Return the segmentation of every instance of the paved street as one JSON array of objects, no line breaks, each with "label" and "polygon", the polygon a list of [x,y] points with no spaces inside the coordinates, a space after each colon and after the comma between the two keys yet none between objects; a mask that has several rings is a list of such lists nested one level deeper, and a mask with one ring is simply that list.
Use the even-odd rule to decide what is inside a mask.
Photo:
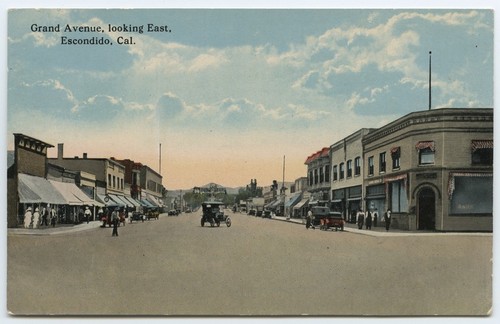
[{"label": "paved street", "polygon": [[195,213],[130,224],[119,228],[119,237],[111,237],[112,229],[93,228],[83,231],[62,233],[58,235],[8,235],[7,303],[12,314],[156,315],[301,315],[486,315],[492,305],[492,235],[451,235],[445,234],[394,236],[361,235],[355,231],[333,232],[310,230],[293,223],[229,213],[233,223],[232,227],[200,227],[200,213]]}]

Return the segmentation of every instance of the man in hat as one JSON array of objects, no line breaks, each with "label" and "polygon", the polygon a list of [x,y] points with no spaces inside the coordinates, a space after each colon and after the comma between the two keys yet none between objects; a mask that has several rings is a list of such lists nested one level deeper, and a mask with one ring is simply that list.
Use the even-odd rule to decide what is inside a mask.
[{"label": "man in hat", "polygon": [[92,212],[90,210],[88,206],[87,205],[84,213],[87,224],[88,224],[92,216]]},{"label": "man in hat", "polygon": [[118,214],[119,210],[117,207],[114,212],[113,210],[112,216],[112,220],[113,228],[112,236],[118,236],[118,225],[119,221]]}]

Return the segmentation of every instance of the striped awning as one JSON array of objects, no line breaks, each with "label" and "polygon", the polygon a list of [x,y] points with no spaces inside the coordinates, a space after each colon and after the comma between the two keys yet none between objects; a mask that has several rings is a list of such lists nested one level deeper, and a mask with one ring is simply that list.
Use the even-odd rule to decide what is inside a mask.
[{"label": "striped awning", "polygon": [[483,173],[463,172],[450,172],[449,174],[448,187],[448,195],[450,200],[452,199],[453,193],[455,189],[455,177],[493,177],[493,173]]},{"label": "striped awning", "polygon": [[435,150],[435,145],[434,141],[421,141],[416,144],[416,149],[419,151],[425,149],[429,149],[434,152]]},{"label": "striped awning", "polygon": [[474,152],[479,149],[493,149],[493,140],[472,140],[471,144],[471,148],[472,152]]},{"label": "striped awning", "polygon": [[396,155],[400,154],[400,146],[396,146],[398,147],[392,147],[390,151],[391,155]]}]

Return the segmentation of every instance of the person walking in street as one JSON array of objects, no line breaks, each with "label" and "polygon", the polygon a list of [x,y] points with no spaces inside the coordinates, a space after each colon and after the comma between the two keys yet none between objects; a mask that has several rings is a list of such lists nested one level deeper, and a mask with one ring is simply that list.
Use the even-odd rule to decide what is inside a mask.
[{"label": "person walking in street", "polygon": [[33,228],[38,228],[40,215],[38,206],[36,209],[35,207],[35,212],[33,214]]},{"label": "person walking in street", "polygon": [[364,214],[362,210],[363,209],[359,209],[356,216],[357,219],[358,229],[362,229],[364,222],[365,215]]},{"label": "person walking in street", "polygon": [[384,217],[386,231],[388,231],[390,227],[391,219],[391,210],[389,209],[385,212]]},{"label": "person walking in street", "polygon": [[24,215],[24,228],[30,228],[30,226],[32,222],[32,216],[33,216],[32,212],[32,208],[30,207],[28,207]]},{"label": "person walking in street", "polygon": [[372,224],[372,213],[373,212],[369,211],[367,213],[365,225],[367,230],[371,230]]},{"label": "person walking in street", "polygon": [[313,226],[312,219],[313,215],[311,209],[309,209],[307,213],[306,220],[306,229],[309,229],[311,226],[314,230],[315,229],[314,224]]},{"label": "person walking in street", "polygon": [[113,229],[112,236],[118,236],[118,226],[119,222],[118,213],[118,209],[114,209],[116,210],[112,213],[112,219]]},{"label": "person walking in street", "polygon": [[88,224],[92,216],[92,212],[90,210],[88,206],[87,206],[84,213],[85,217],[85,219],[87,223]]}]

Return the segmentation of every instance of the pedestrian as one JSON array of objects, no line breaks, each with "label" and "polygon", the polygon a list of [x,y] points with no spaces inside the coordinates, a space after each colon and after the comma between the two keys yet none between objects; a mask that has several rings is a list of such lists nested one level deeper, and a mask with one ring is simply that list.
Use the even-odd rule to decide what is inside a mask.
[{"label": "pedestrian", "polygon": [[77,219],[75,223],[78,224],[81,222],[84,217],[84,213],[82,208],[79,208],[77,215],[78,218]]},{"label": "pedestrian", "polygon": [[112,213],[112,219],[113,229],[112,236],[118,236],[118,225],[119,221],[118,214],[118,209],[114,209],[116,210]]},{"label": "pedestrian", "polygon": [[309,209],[306,216],[306,229],[309,229],[312,225],[312,213],[311,209]]},{"label": "pedestrian", "polygon": [[48,226],[48,211],[46,207],[42,207],[41,216],[41,224],[39,225],[44,225],[45,223],[45,226]]},{"label": "pedestrian", "polygon": [[55,228],[56,222],[56,218],[58,217],[56,217],[54,209],[52,209],[51,212],[50,222],[53,228],[54,226]]},{"label": "pedestrian", "polygon": [[30,228],[32,221],[32,208],[30,207],[28,207],[24,215],[24,228]]},{"label": "pedestrian", "polygon": [[368,211],[366,218],[366,220],[365,225],[367,230],[371,230],[372,224],[372,218],[373,216],[371,211]]},{"label": "pedestrian", "polygon": [[38,228],[38,224],[40,216],[39,210],[38,206],[36,209],[35,207],[35,212],[33,214],[33,228]]},{"label": "pedestrian", "polygon": [[358,229],[362,229],[364,222],[365,215],[364,214],[362,210],[363,209],[359,209],[356,216],[357,219]]},{"label": "pedestrian", "polygon": [[92,212],[90,210],[88,206],[87,206],[84,213],[85,217],[85,219],[87,223],[88,224],[92,216]]},{"label": "pedestrian", "polygon": [[384,217],[385,224],[386,230],[387,231],[388,231],[390,227],[391,219],[391,210],[389,209],[385,212]]},{"label": "pedestrian", "polygon": [[378,210],[376,207],[373,213],[373,226],[376,227],[377,227],[378,217]]}]

